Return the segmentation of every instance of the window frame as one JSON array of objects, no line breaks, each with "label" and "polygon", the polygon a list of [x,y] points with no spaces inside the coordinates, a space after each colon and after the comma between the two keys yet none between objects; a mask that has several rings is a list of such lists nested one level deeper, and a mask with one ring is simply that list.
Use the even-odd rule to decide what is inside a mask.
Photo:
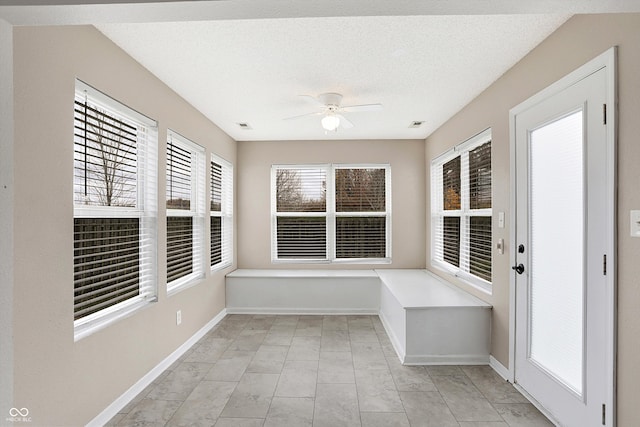
[{"label": "window frame", "polygon": [[[276,264],[299,264],[303,263],[316,264],[390,264],[392,260],[392,204],[391,165],[374,163],[354,163],[336,164],[331,163],[327,164],[274,164],[271,168],[271,181],[270,185],[271,199],[271,263]],[[336,173],[340,169],[385,169],[385,212],[337,212],[335,189]],[[326,181],[326,202],[325,211],[305,212],[277,212],[277,192],[276,183],[278,169],[316,169],[325,171]],[[338,217],[382,217],[385,216],[385,257],[369,258],[336,258],[336,226]],[[326,239],[325,258],[278,258],[277,231],[277,221],[279,217],[306,217],[325,218],[326,230]]]},{"label": "window frame", "polygon": [[[491,208],[470,209],[469,160],[470,152],[488,142],[492,142],[491,127],[457,145],[435,158],[431,162],[431,266],[454,276],[487,293],[492,293],[492,282],[471,273],[469,268],[471,253],[469,225],[472,217],[489,217],[492,225],[490,248],[492,273],[493,274],[493,168],[491,172]],[[443,206],[443,181],[441,177],[443,165],[460,156],[460,210],[445,210]],[[440,231],[441,223],[444,228],[444,217],[455,217],[460,218],[459,233],[459,267],[438,258],[439,248],[438,249],[439,235],[442,235],[442,242],[444,242],[444,232]],[[444,254],[444,247],[441,252]]]},{"label": "window frame", "polygon": [[[165,276],[168,297],[199,282],[205,276],[204,247],[205,232],[204,228],[205,206],[205,149],[191,140],[168,128],[166,149],[167,157],[165,163],[165,183],[170,169],[167,167],[169,143],[189,151],[191,155],[190,208],[186,209],[167,208],[167,189],[166,187],[164,200],[165,208],[165,218],[175,217],[192,218],[192,272],[170,281],[168,279],[168,267]],[[165,228],[167,234],[165,256],[166,262],[169,248],[168,241],[168,232],[166,223]]]},{"label": "window frame", "polygon": [[[234,195],[234,172],[232,163],[213,153],[210,154],[210,166],[215,163],[221,166],[221,211],[214,211],[209,207],[210,222],[213,217],[221,217],[221,262],[214,264],[211,263],[211,256],[209,260],[211,272],[221,270],[232,265],[233,261],[234,219],[233,215]],[[210,177],[210,186],[213,181],[213,177]],[[210,198],[213,194],[212,188],[210,191]],[[209,205],[211,207],[211,198]]]},{"label": "window frame", "polygon": [[[115,218],[130,219],[135,218],[139,220],[139,235],[138,239],[139,265],[138,294],[125,300],[74,320],[74,341],[77,341],[157,301],[157,222],[158,212],[157,208],[158,150],[158,127],[156,121],[145,116],[78,79],[75,80],[74,101],[84,97],[85,101],[99,108],[104,109],[106,113],[135,124],[138,134],[136,157],[136,205],[131,207],[115,206],[83,205],[76,202],[74,177],[73,206],[74,232],[75,233],[75,219],[86,219]],[[75,147],[74,149],[74,175],[75,177]]]}]

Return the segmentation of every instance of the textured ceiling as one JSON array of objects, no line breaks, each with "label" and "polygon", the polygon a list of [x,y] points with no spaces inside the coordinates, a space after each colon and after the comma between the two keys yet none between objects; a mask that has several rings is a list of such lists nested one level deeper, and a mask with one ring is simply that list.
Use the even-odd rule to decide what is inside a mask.
[{"label": "textured ceiling", "polygon": [[[409,16],[391,17],[384,16],[169,22],[134,24],[98,24],[97,28],[219,126],[236,140],[266,140],[424,138],[481,92],[567,19],[568,15],[528,15]],[[383,103],[382,112],[352,113],[346,115],[356,127],[327,133],[321,128],[319,116],[290,121],[283,118],[315,111],[315,107],[298,94],[316,95],[323,92],[338,92],[344,94],[343,105],[374,103]],[[411,121],[426,121],[419,129],[409,129]],[[242,130],[238,122],[247,122],[253,130]]]}]

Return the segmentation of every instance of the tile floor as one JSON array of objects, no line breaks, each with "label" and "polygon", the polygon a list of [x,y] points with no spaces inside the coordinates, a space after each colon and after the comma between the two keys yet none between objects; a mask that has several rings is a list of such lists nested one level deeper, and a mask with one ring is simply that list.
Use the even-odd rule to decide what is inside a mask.
[{"label": "tile floor", "polygon": [[229,315],[111,420],[108,426],[198,426],[235,427],[336,427],[341,426],[384,427],[403,426],[464,427],[551,426],[547,419],[509,384],[503,380],[488,366],[401,366],[378,316],[287,316]]}]

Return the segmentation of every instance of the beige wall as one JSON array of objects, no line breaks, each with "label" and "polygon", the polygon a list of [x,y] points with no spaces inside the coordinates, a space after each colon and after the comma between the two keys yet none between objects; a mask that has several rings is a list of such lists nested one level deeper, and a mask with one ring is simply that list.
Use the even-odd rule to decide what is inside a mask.
[{"label": "beige wall", "polygon": [[[14,334],[14,406],[28,408],[34,425],[81,425],[88,422],[222,310],[225,305],[224,272],[208,273],[202,282],[169,298],[166,294],[165,266],[164,173],[167,128],[171,128],[206,148],[235,163],[235,142],[92,27],[15,27],[14,32],[14,85],[15,135],[14,158],[15,189],[13,330]],[[74,344],[72,295],[73,291],[73,199],[72,195],[73,149],[73,96],[76,77],[159,122],[159,189],[158,302]],[[182,309],[182,324],[176,327],[175,312]],[[2,408],[2,417],[9,411]]]},{"label": "beige wall", "polygon": [[[427,162],[448,148],[487,127],[492,127],[493,141],[494,212],[504,211],[509,219],[509,133],[508,113],[510,109],[614,45],[619,46],[618,66],[619,102],[618,175],[618,374],[617,378],[618,406],[618,425],[622,427],[637,425],[640,418],[640,408],[637,404],[640,393],[640,370],[638,355],[640,347],[640,318],[638,307],[640,300],[640,239],[629,237],[629,209],[640,209],[640,170],[637,163],[640,158],[640,47],[640,14],[577,16],[572,18],[460,112],[427,139],[426,152]],[[492,353],[503,365],[508,366],[509,273],[508,255],[512,248],[507,247],[504,255],[494,254],[494,293],[489,298],[460,283],[458,284],[494,304],[492,344]],[[500,237],[509,242],[510,224],[499,230],[494,220],[494,241]],[[429,212],[429,186],[427,186],[427,212]],[[427,265],[431,254],[427,247]],[[427,229],[427,242],[431,236]]]},{"label": "beige wall", "polygon": [[[391,167],[392,191],[392,264],[374,265],[375,268],[424,268],[425,243],[423,239],[425,210],[424,195],[425,187],[424,140],[377,140],[373,141],[353,140],[322,141],[238,142],[238,148],[238,248],[238,268],[345,268],[345,265],[309,264],[271,264],[270,207],[270,176],[272,164],[339,163],[389,163]],[[372,268],[372,265],[348,265],[349,268]]]},{"label": "beige wall", "polygon": [[13,91],[12,83],[13,69],[13,29],[8,23],[0,19],[0,152],[0,417],[8,412],[4,408],[10,408],[13,400],[13,331],[13,213],[11,208],[13,201]]}]

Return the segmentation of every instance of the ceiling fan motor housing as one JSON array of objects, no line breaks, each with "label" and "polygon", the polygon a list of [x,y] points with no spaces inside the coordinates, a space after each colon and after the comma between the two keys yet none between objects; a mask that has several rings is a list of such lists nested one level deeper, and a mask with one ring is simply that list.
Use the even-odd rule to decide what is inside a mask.
[{"label": "ceiling fan motor housing", "polygon": [[327,106],[332,106],[339,107],[341,104],[342,99],[342,95],[337,93],[323,93],[318,96],[318,100]]}]

